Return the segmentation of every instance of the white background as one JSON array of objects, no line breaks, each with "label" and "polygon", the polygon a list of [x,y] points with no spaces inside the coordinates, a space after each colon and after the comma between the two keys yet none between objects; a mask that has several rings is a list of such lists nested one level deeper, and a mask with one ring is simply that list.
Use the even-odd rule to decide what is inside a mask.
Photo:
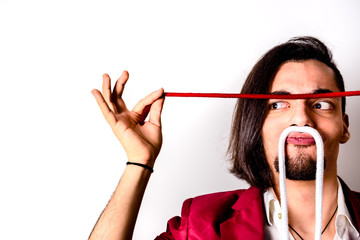
[{"label": "white background", "polygon": [[[318,37],[329,46],[346,82],[347,90],[360,90],[360,1],[169,1],[87,1],[83,0],[43,1],[0,0],[0,101],[1,105],[0,138],[0,239],[86,239],[98,217],[110,197],[125,166],[125,155],[104,119],[90,92],[92,88],[101,88],[101,74],[107,71],[115,80],[125,68],[131,73],[124,97],[130,108],[141,98],[150,92],[162,87],[167,91],[202,92],[239,92],[243,82],[254,63],[266,50],[294,36],[311,35]],[[226,152],[232,114],[235,100],[166,98],[163,116],[164,143],[143,202],[134,239],[151,239],[166,229],[166,220],[180,213],[182,201],[187,198],[206,193],[246,187],[245,183],[229,174]],[[351,140],[341,148],[339,159],[339,173],[352,189],[360,190],[359,158],[360,123],[359,97],[352,97],[347,99],[350,122]]]}]

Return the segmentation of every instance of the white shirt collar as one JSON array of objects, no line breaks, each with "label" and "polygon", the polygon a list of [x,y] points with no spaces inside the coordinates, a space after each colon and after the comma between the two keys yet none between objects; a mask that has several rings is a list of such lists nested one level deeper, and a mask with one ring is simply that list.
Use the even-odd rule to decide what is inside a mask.
[{"label": "white shirt collar", "polygon": [[[335,225],[336,227],[336,233],[341,239],[346,235],[347,235],[345,228],[349,229],[348,230],[348,235],[353,236],[359,237],[359,233],[358,232],[352,223],[350,214],[346,205],[345,200],[345,199],[340,181],[338,179],[338,210],[337,212]],[[346,225],[348,226],[343,226]]]},{"label": "white shirt collar", "polygon": [[273,189],[274,188],[269,188],[265,193],[264,191],[263,197],[266,215],[268,224],[271,226],[273,225],[274,221],[274,217],[276,206],[277,205],[279,205],[280,206],[277,198]]}]

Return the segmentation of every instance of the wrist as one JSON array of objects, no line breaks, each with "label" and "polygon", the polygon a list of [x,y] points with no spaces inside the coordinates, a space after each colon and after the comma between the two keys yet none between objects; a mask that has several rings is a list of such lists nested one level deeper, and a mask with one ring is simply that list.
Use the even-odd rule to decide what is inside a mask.
[{"label": "wrist", "polygon": [[151,173],[155,172],[154,171],[152,167],[148,165],[140,163],[128,161],[126,164],[128,167],[128,165],[132,165],[136,167],[142,168],[150,172]]},{"label": "wrist", "polygon": [[137,154],[127,154],[127,160],[128,162],[137,163],[149,166],[149,167],[153,168],[156,160],[156,156],[155,158],[154,154],[147,154],[139,153]]}]

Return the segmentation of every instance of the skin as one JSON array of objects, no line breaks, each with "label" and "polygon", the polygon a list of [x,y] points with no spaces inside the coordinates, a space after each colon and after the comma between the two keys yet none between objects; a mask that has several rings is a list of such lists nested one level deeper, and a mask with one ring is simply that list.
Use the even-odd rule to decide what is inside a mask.
[{"label": "skin", "polygon": [[[103,75],[102,94],[98,89],[91,90],[105,118],[124,149],[128,159],[126,161],[144,164],[153,167],[157,156],[160,151],[162,143],[161,122],[161,114],[164,98],[161,98],[165,90],[161,89],[150,94],[138,102],[132,110],[128,110],[122,96],[125,85],[129,77],[128,71],[124,71],[116,83],[112,92],[110,77],[106,74]],[[98,220],[89,238],[90,239],[132,239],[133,231],[143,196],[151,174],[147,169],[133,165],[127,165],[111,199]],[[150,113],[148,122],[141,126],[139,122],[141,114],[147,105],[151,105]]]},{"label": "skin", "polygon": [[[269,109],[262,130],[262,135],[266,157],[273,173],[275,185],[274,189],[277,196],[280,200],[279,176],[274,166],[274,162],[278,154],[278,140],[282,131],[289,126],[309,126],[315,128],[320,134],[324,142],[324,148],[326,163],[324,175],[323,204],[323,227],[327,224],[337,205],[337,180],[337,159],[339,151],[339,144],[347,142],[350,136],[348,129],[348,115],[342,115],[341,108],[341,98],[325,98],[323,99],[275,100],[269,100]],[[300,62],[287,62],[280,67],[271,86],[270,92],[291,93],[289,94],[312,93],[321,90],[338,92],[332,69],[317,60],[308,60]],[[286,179],[288,198],[289,224],[305,239],[310,239],[314,237],[315,215],[315,181],[290,180]],[[316,147],[309,136],[298,134],[296,138],[288,139],[286,146],[286,156],[290,164],[297,166],[299,170],[310,161],[316,161]],[[321,239],[333,239],[335,232],[335,220],[332,220],[331,224],[323,234]]]}]

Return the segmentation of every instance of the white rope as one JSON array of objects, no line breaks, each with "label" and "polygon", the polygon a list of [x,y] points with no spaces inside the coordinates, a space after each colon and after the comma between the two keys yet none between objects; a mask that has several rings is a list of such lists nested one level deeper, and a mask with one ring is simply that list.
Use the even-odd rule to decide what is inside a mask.
[{"label": "white rope", "polygon": [[293,126],[287,128],[281,133],[279,141],[279,170],[280,192],[281,201],[282,219],[282,240],[288,240],[288,215],[287,200],[286,185],[285,181],[286,177],[285,164],[285,141],[288,135],[293,132],[298,132],[307,133],[313,136],[315,140],[317,152],[316,179],[316,211],[315,234],[315,240],[321,240],[322,222],[322,198],[323,186],[324,164],[324,148],[322,139],[320,135],[314,128],[308,127],[297,127]]}]

